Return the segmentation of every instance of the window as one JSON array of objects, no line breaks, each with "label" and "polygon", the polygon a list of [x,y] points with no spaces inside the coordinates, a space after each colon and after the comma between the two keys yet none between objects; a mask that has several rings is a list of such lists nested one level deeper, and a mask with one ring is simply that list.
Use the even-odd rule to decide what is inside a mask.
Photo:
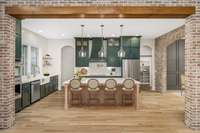
[{"label": "window", "polygon": [[23,45],[22,50],[22,64],[23,62],[22,70],[22,74],[23,76],[27,75],[28,71],[28,59],[27,61],[28,53],[28,47],[25,45]]},{"label": "window", "polygon": [[31,74],[35,75],[40,73],[39,70],[39,66],[38,63],[39,65],[38,61],[39,63],[38,59],[39,55],[39,51],[38,48],[34,47],[31,47]]}]

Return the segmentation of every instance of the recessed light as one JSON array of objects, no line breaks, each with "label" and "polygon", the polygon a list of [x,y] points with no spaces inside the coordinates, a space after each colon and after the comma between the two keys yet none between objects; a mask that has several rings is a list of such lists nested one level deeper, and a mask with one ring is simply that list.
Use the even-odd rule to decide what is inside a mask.
[{"label": "recessed light", "polygon": [[116,37],[116,35],[114,34],[110,35],[113,37]]},{"label": "recessed light", "polygon": [[66,34],[61,34],[62,37],[66,36],[64,35]]},{"label": "recessed light", "polygon": [[40,33],[41,33],[44,31],[42,30],[37,31]]}]

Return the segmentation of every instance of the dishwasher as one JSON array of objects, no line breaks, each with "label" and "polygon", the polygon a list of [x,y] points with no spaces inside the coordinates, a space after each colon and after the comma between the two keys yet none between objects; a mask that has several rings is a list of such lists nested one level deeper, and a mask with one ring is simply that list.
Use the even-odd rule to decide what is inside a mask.
[{"label": "dishwasher", "polygon": [[33,81],[31,84],[31,103],[33,103],[38,100],[40,99],[40,80],[36,80],[38,81]]}]

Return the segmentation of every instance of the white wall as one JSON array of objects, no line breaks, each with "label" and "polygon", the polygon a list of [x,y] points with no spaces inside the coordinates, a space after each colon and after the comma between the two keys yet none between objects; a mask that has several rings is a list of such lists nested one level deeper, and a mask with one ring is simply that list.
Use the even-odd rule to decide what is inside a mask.
[{"label": "white wall", "polygon": [[[39,61],[40,73],[44,72],[43,71],[43,64],[42,57],[47,53],[48,47],[48,40],[45,38],[29,30],[23,28],[22,31],[22,43],[23,45],[27,45],[28,47],[28,51],[30,51],[30,47],[33,46],[39,48]],[[30,66],[31,61],[31,57],[29,55],[28,57],[28,65]],[[32,73],[31,72],[31,70],[29,66],[28,70],[28,74]]]},{"label": "white wall", "polygon": [[[24,28],[23,27],[22,36],[22,44],[25,45],[29,46],[29,49],[28,49],[30,52],[30,47],[33,46],[39,48],[39,61],[40,73],[43,74],[43,56],[44,58],[45,54],[49,54],[52,58],[53,59],[49,61],[52,65],[48,67],[48,71],[50,74],[51,75],[58,75],[59,77],[59,89],[61,89],[61,57],[62,47],[67,46],[71,46],[74,48],[75,44],[74,46],[75,42],[74,39],[67,40],[67,39],[58,40],[54,39],[47,39],[36,33],[30,31]],[[30,61],[31,57],[29,55],[28,58],[28,64],[32,63]],[[30,74],[31,70],[29,66],[28,70],[28,74]],[[75,56],[73,55],[66,55],[69,56]],[[28,77],[24,77],[22,78],[26,78]]]},{"label": "white wall", "polygon": [[[54,39],[50,39],[49,41],[48,39],[48,54],[50,54],[52,58],[53,58],[51,64],[52,62],[52,66],[50,67],[49,68],[49,73],[52,74],[58,74],[59,76],[59,88],[61,88],[61,63],[62,51],[62,47],[67,46],[72,46],[74,49],[75,45],[74,46],[75,42],[74,39],[69,39],[71,40],[66,39],[58,40]],[[68,56],[75,56],[73,55],[65,55]],[[70,58],[73,59],[73,57]]]},{"label": "white wall", "polygon": [[[141,58],[141,60],[145,61],[149,61],[151,62],[150,69],[150,83],[152,87],[152,90],[155,90],[155,40],[153,39],[141,39],[141,43],[140,54],[143,55],[152,55],[152,58],[144,57]],[[151,51],[148,51],[150,50],[145,48],[146,46],[151,48]]]}]

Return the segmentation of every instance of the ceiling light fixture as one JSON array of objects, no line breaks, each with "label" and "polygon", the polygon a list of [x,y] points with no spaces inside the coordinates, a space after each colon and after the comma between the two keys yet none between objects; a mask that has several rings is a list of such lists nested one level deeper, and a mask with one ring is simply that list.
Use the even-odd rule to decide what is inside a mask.
[{"label": "ceiling light fixture", "polygon": [[122,45],[123,45],[122,33],[123,31],[123,25],[120,25],[121,30],[120,41],[120,50],[118,52],[118,57],[122,58],[125,57],[125,52]]},{"label": "ceiling light fixture", "polygon": [[84,29],[84,25],[81,25],[81,48],[78,54],[80,55],[78,56],[83,58],[86,57],[87,54],[83,46],[83,35]]},{"label": "ceiling light fixture", "polygon": [[98,56],[102,58],[106,57],[105,56],[104,48],[104,44],[103,41],[104,43],[103,31],[104,25],[100,25],[101,29],[102,39],[102,45],[100,51],[98,52]]},{"label": "ceiling light fixture", "polygon": [[40,30],[37,32],[41,33],[44,31]]}]

